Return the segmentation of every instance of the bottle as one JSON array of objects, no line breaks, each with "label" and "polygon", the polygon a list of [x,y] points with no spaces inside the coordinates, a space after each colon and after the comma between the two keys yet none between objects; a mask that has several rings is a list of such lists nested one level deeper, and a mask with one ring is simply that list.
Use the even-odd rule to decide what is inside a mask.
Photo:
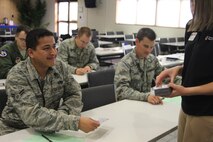
[{"label": "bottle", "polygon": [[11,20],[9,20],[9,25],[14,25],[13,18],[14,20],[14,15],[12,15],[11,18]]},{"label": "bottle", "polygon": [[3,23],[6,25],[8,25],[8,18],[6,17],[3,18]]}]

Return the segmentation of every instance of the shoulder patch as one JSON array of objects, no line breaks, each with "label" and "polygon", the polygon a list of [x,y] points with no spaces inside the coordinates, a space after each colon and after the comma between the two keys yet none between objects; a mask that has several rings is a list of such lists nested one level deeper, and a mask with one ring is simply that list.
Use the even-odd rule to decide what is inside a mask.
[{"label": "shoulder patch", "polygon": [[0,52],[0,57],[6,57],[7,55],[7,51],[3,50]]}]

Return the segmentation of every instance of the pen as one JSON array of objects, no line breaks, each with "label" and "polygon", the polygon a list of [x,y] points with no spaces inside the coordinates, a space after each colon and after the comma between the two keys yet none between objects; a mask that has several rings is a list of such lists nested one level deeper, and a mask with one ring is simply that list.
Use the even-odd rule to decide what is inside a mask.
[{"label": "pen", "polygon": [[166,98],[162,97],[161,100],[164,100]]},{"label": "pen", "polygon": [[41,136],[47,140],[49,141],[47,142],[54,142],[51,140],[47,137],[45,135],[41,134]]}]

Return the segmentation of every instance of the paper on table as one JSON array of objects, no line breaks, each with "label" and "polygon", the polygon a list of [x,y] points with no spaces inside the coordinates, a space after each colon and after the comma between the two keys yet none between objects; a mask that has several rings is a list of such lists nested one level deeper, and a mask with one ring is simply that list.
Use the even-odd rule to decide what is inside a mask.
[{"label": "paper on table", "polygon": [[98,120],[100,123],[101,124],[106,121],[110,119],[103,117],[101,118],[98,119]]},{"label": "paper on table", "polygon": [[[43,134],[52,141],[55,142],[84,142],[84,139],[82,138],[72,136],[68,135],[60,134],[54,133],[56,134]],[[48,141],[44,138],[42,136],[40,133],[38,133],[34,135],[29,138],[28,138],[22,141],[25,142],[46,142]]]}]

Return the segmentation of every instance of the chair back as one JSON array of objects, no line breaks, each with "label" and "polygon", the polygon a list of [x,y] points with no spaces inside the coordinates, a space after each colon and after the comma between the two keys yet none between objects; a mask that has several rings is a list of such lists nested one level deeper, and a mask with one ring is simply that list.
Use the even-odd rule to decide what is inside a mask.
[{"label": "chair back", "polygon": [[160,54],[168,54],[169,53],[169,49],[167,45],[160,44],[163,43],[168,43],[168,39],[166,38],[160,38],[159,44],[160,46]]},{"label": "chair back", "polygon": [[107,30],[106,35],[114,35],[116,34],[112,31],[108,31]]},{"label": "chair back", "polygon": [[82,111],[84,111],[99,107],[105,105],[115,102],[116,100],[114,88],[114,84],[107,84],[109,85],[104,85],[92,87],[87,88],[83,89],[82,90],[82,101],[84,105]]},{"label": "chair back", "polygon": [[113,84],[114,82],[115,69],[113,68],[109,68],[107,69],[98,71],[89,73],[87,74],[88,76],[88,86],[90,87],[104,85],[109,84]]},{"label": "chair back", "polygon": [[124,35],[124,32],[122,31],[116,31],[116,35]]},{"label": "chair back", "polygon": [[60,37],[62,40],[68,39],[72,37],[72,36],[69,35],[71,34],[61,34]]},{"label": "chair back", "polygon": [[176,38],[172,37],[173,38],[169,38],[168,41],[171,42],[176,42]]},{"label": "chair back", "polygon": [[127,34],[124,36],[124,40],[129,39],[134,39],[134,38],[133,34]]}]

